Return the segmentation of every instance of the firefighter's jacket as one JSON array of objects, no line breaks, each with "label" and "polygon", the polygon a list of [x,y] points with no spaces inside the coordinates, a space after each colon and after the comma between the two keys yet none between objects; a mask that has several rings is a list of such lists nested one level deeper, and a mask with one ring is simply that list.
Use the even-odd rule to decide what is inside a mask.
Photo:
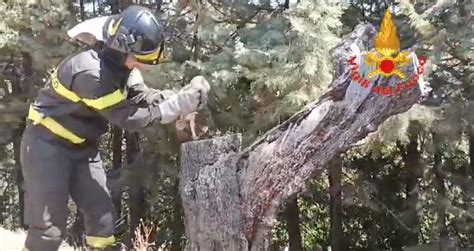
[{"label": "firefighter's jacket", "polygon": [[28,117],[34,124],[38,124],[55,137],[59,137],[74,144],[81,144],[85,142],[97,142],[99,137],[106,132],[109,122],[129,131],[138,131],[160,118],[160,112],[158,107],[151,104],[150,100],[157,97],[163,98],[158,91],[147,87],[142,83],[137,83],[133,85],[126,84],[131,71],[115,64],[113,59],[95,48],[86,48],[72,55],[64,60],[51,72],[51,76],[44,88],[40,90],[37,98],[30,108]]}]

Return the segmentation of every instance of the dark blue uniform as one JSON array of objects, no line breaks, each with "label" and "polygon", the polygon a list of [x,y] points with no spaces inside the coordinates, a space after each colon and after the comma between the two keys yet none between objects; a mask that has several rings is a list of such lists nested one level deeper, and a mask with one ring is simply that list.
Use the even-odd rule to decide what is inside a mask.
[{"label": "dark blue uniform", "polygon": [[65,233],[68,212],[67,203],[70,196],[84,214],[88,246],[97,247],[104,247],[113,243],[115,215],[110,196],[106,186],[106,178],[98,150],[98,138],[106,132],[109,122],[130,131],[138,131],[160,118],[160,110],[155,104],[164,100],[159,91],[146,87],[143,83],[127,84],[130,70],[115,64],[113,58],[92,48],[87,48],[63,60],[52,74],[46,85],[39,93],[37,98],[30,108],[29,122],[23,136],[21,157],[23,174],[25,178],[25,220],[29,230],[25,246],[28,250],[49,251],[57,250]]}]

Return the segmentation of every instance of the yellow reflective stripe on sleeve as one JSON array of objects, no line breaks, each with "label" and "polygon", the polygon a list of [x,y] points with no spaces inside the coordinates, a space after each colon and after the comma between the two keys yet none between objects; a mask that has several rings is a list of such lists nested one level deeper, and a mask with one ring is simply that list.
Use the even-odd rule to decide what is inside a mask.
[{"label": "yellow reflective stripe on sleeve", "polygon": [[119,89],[111,93],[96,99],[87,99],[83,98],[82,101],[87,105],[96,109],[101,110],[114,105],[120,102],[125,98],[123,92]]},{"label": "yellow reflective stripe on sleeve", "polygon": [[61,84],[55,72],[51,76],[52,86],[55,91],[62,96],[74,102],[78,102],[82,99],[80,97],[76,95],[76,94],[65,87]]},{"label": "yellow reflective stripe on sleeve", "polygon": [[29,119],[33,121],[34,124],[40,124],[47,128],[48,129],[53,133],[61,137],[70,141],[75,144],[79,144],[84,142],[86,140],[77,136],[73,133],[65,128],[53,119],[49,117],[41,117],[39,113],[31,106],[30,107],[28,117]]},{"label": "yellow reflective stripe on sleeve", "polygon": [[82,101],[88,106],[98,110],[101,110],[119,103],[126,98],[123,91],[119,89],[115,91],[98,98],[94,99],[81,98],[76,94],[62,85],[59,80],[55,71],[51,75],[52,85],[53,89],[60,95],[71,101],[76,103]]},{"label": "yellow reflective stripe on sleeve", "polygon": [[115,238],[114,236],[106,237],[100,237],[90,236],[86,236],[86,244],[94,248],[104,248],[113,245],[115,242]]}]

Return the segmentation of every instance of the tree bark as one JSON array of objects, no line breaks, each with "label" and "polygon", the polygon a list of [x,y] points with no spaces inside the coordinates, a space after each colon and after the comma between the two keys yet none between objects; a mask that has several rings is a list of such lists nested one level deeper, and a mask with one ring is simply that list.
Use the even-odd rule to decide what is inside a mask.
[{"label": "tree bark", "polygon": [[71,245],[75,247],[81,247],[85,246],[85,237],[84,239],[85,233],[84,217],[83,215],[79,209],[77,209],[75,220],[70,230],[70,235],[68,238],[67,242]]},{"label": "tree bark", "polygon": [[122,213],[122,198],[124,185],[123,168],[122,170],[123,160],[123,139],[124,137],[122,129],[116,126],[111,126],[111,133],[112,137],[111,141],[112,147],[112,167],[107,170],[107,186],[110,192],[111,197],[115,210],[117,218],[115,230],[118,235],[127,231],[126,222],[127,217],[126,213]]},{"label": "tree bark", "polygon": [[139,169],[143,168],[142,154],[139,141],[139,134],[135,133],[127,132],[125,138],[126,136],[126,151],[127,165],[130,171],[129,172],[128,182],[129,190],[129,201],[130,223],[130,229],[131,239],[135,239],[135,231],[140,224],[140,220],[144,218],[146,205],[144,188],[143,186],[144,172]]},{"label": "tree bark", "polygon": [[111,14],[119,14],[120,12],[120,0],[112,0],[111,3]]},{"label": "tree bark", "polygon": [[289,241],[289,251],[299,251],[303,250],[301,233],[300,228],[300,211],[298,203],[298,197],[295,196],[287,202],[285,213],[286,222],[287,226]]},{"label": "tree bark", "polygon": [[[468,176],[472,179],[474,179],[474,127],[470,129],[469,136],[469,144],[470,142],[469,149],[469,167]],[[473,195],[474,197],[474,194],[472,194]]]},{"label": "tree bark", "polygon": [[111,193],[112,200],[116,211],[117,216],[121,216],[122,201],[121,203],[122,195],[121,170],[122,164],[122,157],[123,135],[123,130],[116,126],[112,126],[112,169],[108,171],[107,175],[108,181],[111,180],[113,181],[109,188]]},{"label": "tree bark", "polygon": [[133,0],[121,0],[121,10],[123,10],[130,6],[131,5],[135,4],[134,3]]},{"label": "tree bark", "polygon": [[21,141],[22,133],[24,129],[24,126],[21,126],[21,128],[17,129],[17,134],[14,138],[13,145],[15,165],[15,170],[16,182],[18,194],[18,202],[19,212],[18,210],[19,218],[19,226],[24,229],[26,230],[27,228],[24,221],[24,211],[25,207],[24,198],[24,193],[23,184],[24,182],[22,173],[21,169],[20,156]]},{"label": "tree bark", "polygon": [[174,197],[174,204],[173,219],[172,234],[172,238],[171,251],[179,251],[183,250],[182,245],[182,240],[184,235],[184,231],[183,212],[180,198],[179,193],[179,182],[177,179],[175,186],[175,191],[176,193]]},{"label": "tree bark", "polygon": [[157,0],[156,3],[156,13],[160,13],[161,12],[161,8],[162,6],[163,0]]},{"label": "tree bark", "polygon": [[[464,187],[465,207],[466,211],[473,215],[474,215],[474,128],[471,127],[469,133],[469,163],[467,179],[466,184]],[[472,229],[468,229],[468,236],[471,237],[469,241],[474,246],[474,228],[470,228]],[[474,219],[469,219],[468,217],[466,224],[472,226],[474,225]]]},{"label": "tree bark", "polygon": [[[411,229],[419,229],[419,214],[418,210],[419,198],[419,181],[422,177],[423,173],[423,167],[421,158],[421,154],[418,149],[418,135],[416,122],[411,122],[408,131],[409,142],[406,147],[402,147],[402,158],[405,164],[406,174],[406,208],[407,212],[406,225]],[[408,239],[406,244],[409,246],[418,245],[418,231],[414,231],[409,233]]]},{"label": "tree bark", "polygon": [[339,156],[332,161],[332,163],[329,168],[330,199],[330,220],[331,228],[330,235],[331,251],[344,251],[344,238],[342,224],[342,198],[341,194],[342,186],[341,178],[342,174],[342,160]]},{"label": "tree bark", "polygon": [[95,0],[92,0],[93,13],[93,17],[96,17],[96,11],[95,4]]},{"label": "tree bark", "polygon": [[84,4],[84,0],[79,0],[80,6],[80,13],[81,21],[85,21],[85,15]]},{"label": "tree bark", "polygon": [[436,221],[439,237],[439,247],[440,251],[444,251],[448,249],[444,245],[448,242],[448,232],[446,224],[446,199],[447,201],[446,193],[446,189],[444,183],[445,178],[445,174],[443,170],[441,145],[442,143],[437,134],[433,133],[432,135],[435,148],[434,157],[434,161],[435,185],[437,193],[437,201],[436,205],[437,219],[437,223]]},{"label": "tree bark", "polygon": [[377,226],[377,220],[381,217],[378,217],[378,212],[372,211],[368,214],[370,214],[371,218],[370,222],[368,224],[368,228],[366,232],[367,232],[368,236],[370,236],[367,241],[367,250],[370,251],[378,251],[377,245],[379,238],[379,232]]},{"label": "tree bark", "polygon": [[[181,194],[185,215],[186,235],[188,239],[187,250],[264,250],[268,248],[270,230],[275,224],[275,217],[281,203],[290,197],[302,192],[310,181],[336,156],[345,151],[358,141],[377,129],[380,124],[392,115],[407,111],[421,97],[421,91],[417,86],[402,93],[402,95],[384,96],[371,91],[372,86],[363,89],[357,82],[351,80],[348,62],[357,46],[362,52],[371,48],[376,32],[375,28],[369,24],[357,26],[353,33],[346,36],[343,42],[331,52],[334,66],[334,78],[327,93],[281,124],[272,129],[244,150],[240,151],[241,135],[233,135],[212,139],[184,143],[181,147]],[[399,79],[392,77],[377,82],[382,85],[395,86]],[[410,63],[406,71],[409,75],[414,72],[414,66]],[[362,69],[361,75],[367,74],[367,69]]]},{"label": "tree bark", "polygon": [[[17,100],[15,102],[25,102],[27,101],[23,84],[24,79],[30,75],[32,67],[31,62],[25,62],[25,60],[29,59],[29,55],[25,53],[21,53],[20,55],[12,54],[12,60],[9,66],[9,74],[2,73],[8,76],[11,82],[12,87],[11,94],[12,98]],[[27,228],[24,221],[24,208],[25,210],[23,182],[24,182],[21,166],[21,161],[20,156],[22,135],[26,125],[24,116],[18,120],[17,128],[13,131],[13,146],[15,166],[15,176],[19,200],[18,198],[19,208],[19,226],[26,230]]]}]

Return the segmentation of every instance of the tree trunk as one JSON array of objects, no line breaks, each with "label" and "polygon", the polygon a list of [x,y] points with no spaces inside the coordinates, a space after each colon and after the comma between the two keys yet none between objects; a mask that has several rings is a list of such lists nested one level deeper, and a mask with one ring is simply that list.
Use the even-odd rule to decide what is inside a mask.
[{"label": "tree trunk", "polygon": [[[474,215],[474,128],[470,128],[469,137],[469,143],[470,141],[469,150],[469,163],[467,179],[466,184],[464,188],[465,206],[466,211],[473,215]],[[468,229],[468,236],[471,236],[469,241],[471,245],[474,245],[474,227]],[[474,226],[474,218],[473,220],[468,218],[466,222],[467,226]]]},{"label": "tree trunk", "polygon": [[371,221],[368,224],[368,228],[366,232],[367,232],[368,236],[370,236],[367,241],[367,250],[370,251],[378,251],[377,245],[379,238],[379,234],[377,226],[378,218],[379,220],[378,213],[379,212],[371,211],[370,213],[371,217]]},{"label": "tree trunk", "polygon": [[336,157],[329,167],[330,200],[330,218],[331,226],[330,235],[331,251],[344,251],[344,238],[342,224],[342,198],[341,194],[342,186],[341,178],[342,174],[342,160],[340,157]]},{"label": "tree trunk", "polygon": [[160,13],[161,11],[163,0],[157,0],[156,3],[156,13]]},{"label": "tree trunk", "polygon": [[117,216],[121,216],[121,212],[122,202],[121,204],[122,194],[121,174],[122,160],[123,133],[123,130],[116,126],[112,126],[112,169],[108,171],[108,180],[114,180],[113,185],[109,188],[111,193],[112,200],[116,211]]},{"label": "tree trunk", "polygon": [[442,158],[442,154],[441,145],[442,143],[437,134],[433,133],[433,142],[435,147],[434,158],[435,188],[436,186],[437,196],[436,210],[437,214],[437,223],[436,221],[439,237],[439,245],[440,251],[446,251],[445,245],[448,241],[448,232],[446,224],[446,199],[447,201],[446,193],[446,189],[444,184],[445,176],[443,169]]},{"label": "tree trunk", "polygon": [[129,6],[134,4],[133,0],[121,0],[121,10],[123,10],[127,8]]},{"label": "tree trunk", "polygon": [[120,12],[120,0],[112,0],[111,3],[111,14],[119,14]]},{"label": "tree trunk", "polygon": [[116,226],[116,233],[121,234],[127,231],[126,222],[126,213],[122,216],[122,200],[123,188],[124,188],[122,163],[123,155],[122,151],[123,145],[123,130],[116,126],[112,126],[111,129],[112,141],[112,167],[107,170],[107,186],[110,192],[111,198],[114,205],[115,211],[117,217]]},{"label": "tree trunk", "polygon": [[179,181],[177,180],[175,184],[174,191],[175,189],[174,204],[173,220],[172,231],[172,240],[171,251],[178,251],[183,250],[181,243],[184,235],[184,231],[183,212],[180,198],[179,193]]},{"label": "tree trunk", "polygon": [[95,5],[96,7],[95,2],[97,0],[92,0],[93,13],[93,17],[96,17],[96,10]]},{"label": "tree trunk", "polygon": [[[405,222],[408,227],[413,230],[417,230],[420,228],[418,207],[419,201],[419,181],[422,177],[423,173],[423,166],[421,160],[421,154],[418,149],[418,133],[416,130],[415,122],[411,122],[409,128],[409,143],[401,154],[405,164],[406,174],[406,208],[407,212]],[[418,231],[414,231],[409,233],[408,239],[406,243],[409,246],[418,245]]]},{"label": "tree trunk", "polygon": [[288,231],[289,243],[289,251],[298,251],[303,250],[301,233],[300,228],[300,211],[298,203],[298,198],[295,196],[287,202],[285,213],[286,222]]},{"label": "tree trunk", "polygon": [[[377,129],[379,125],[392,115],[407,111],[421,96],[420,88],[415,87],[399,95],[385,96],[371,92],[371,88],[363,88],[350,78],[350,70],[348,64],[352,49],[359,47],[361,51],[366,51],[372,44],[376,31],[371,24],[358,25],[354,32],[345,38],[343,43],[332,52],[334,67],[334,78],[329,91],[319,99],[268,132],[243,151],[240,151],[241,135],[232,135],[213,139],[189,142],[182,144],[181,173],[180,187],[185,215],[186,234],[188,241],[187,250],[264,250],[268,248],[270,232],[275,223],[275,218],[281,203],[290,197],[302,192],[310,181],[336,156],[345,151],[358,141]],[[396,86],[397,78],[387,78],[383,85]],[[413,65],[409,64],[408,74],[414,72]],[[362,68],[362,76],[368,73],[368,69]]]},{"label": "tree trunk", "polygon": [[84,0],[79,0],[80,8],[80,13],[81,21],[85,21],[85,15],[84,4]]},{"label": "tree trunk", "polygon": [[[11,93],[13,99],[18,103],[27,101],[25,91],[23,87],[23,81],[26,77],[30,76],[32,67],[31,62],[25,62],[25,60],[29,59],[29,55],[25,53],[21,53],[20,55],[12,54],[12,62],[8,65],[11,67],[9,73],[5,74],[10,78],[12,88]],[[26,116],[19,119],[17,127],[13,133],[13,146],[15,166],[15,176],[19,200],[18,199],[19,207],[19,225],[24,229],[28,228],[27,227],[24,222],[24,192],[23,185],[24,181],[21,168],[21,161],[20,156],[22,135],[26,125]]]},{"label": "tree trunk", "polygon": [[70,235],[68,239],[69,246],[70,245],[71,245],[75,247],[84,247],[85,245],[85,240],[84,235],[85,237],[85,232],[84,217],[80,210],[77,210],[75,220],[70,230]]},{"label": "tree trunk", "polygon": [[23,184],[24,182],[22,173],[21,169],[20,154],[22,134],[24,128],[23,124],[17,131],[13,141],[14,158],[15,164],[15,170],[16,182],[18,194],[18,204],[19,212],[18,210],[19,218],[19,226],[26,230],[27,228],[24,221],[24,205],[25,207],[24,198],[24,193]]},{"label": "tree trunk", "polygon": [[129,171],[129,178],[128,182],[129,190],[129,201],[130,223],[130,229],[131,239],[135,239],[135,231],[140,224],[140,220],[144,218],[146,205],[144,188],[142,184],[144,179],[144,172],[139,169],[143,169],[143,164],[140,145],[139,140],[139,134],[127,132],[125,138],[126,136],[126,148],[127,164]]},{"label": "tree trunk", "polygon": [[[469,165],[469,169],[468,174],[469,178],[474,179],[474,127],[472,128],[471,129],[469,135],[469,143],[470,141],[469,150],[469,161],[470,159]],[[474,196],[474,194],[471,195]]]}]

